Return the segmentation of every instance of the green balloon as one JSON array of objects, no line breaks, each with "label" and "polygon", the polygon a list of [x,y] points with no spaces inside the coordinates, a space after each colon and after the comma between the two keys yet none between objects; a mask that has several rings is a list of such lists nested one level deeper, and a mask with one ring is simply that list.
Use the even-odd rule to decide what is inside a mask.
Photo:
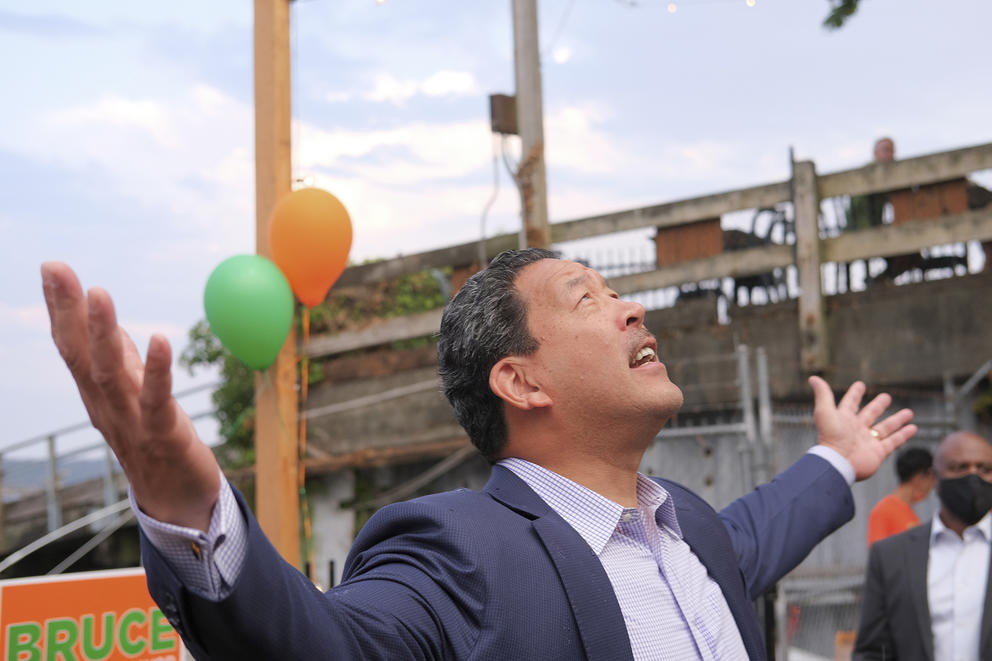
[{"label": "green balloon", "polygon": [[204,295],[204,303],[207,319],[212,330],[231,353],[251,368],[261,370],[266,368],[274,362],[291,328],[294,309],[294,301],[292,291],[284,275],[274,263],[264,257],[256,255],[239,255],[226,259],[217,266],[207,280]]}]

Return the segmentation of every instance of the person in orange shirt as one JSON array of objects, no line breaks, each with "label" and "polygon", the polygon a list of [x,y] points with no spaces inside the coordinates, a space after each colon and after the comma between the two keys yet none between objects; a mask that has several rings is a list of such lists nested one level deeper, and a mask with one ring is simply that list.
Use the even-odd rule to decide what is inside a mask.
[{"label": "person in orange shirt", "polygon": [[880,500],[870,512],[868,522],[868,546],[881,539],[904,531],[919,525],[919,520],[911,505],[926,498],[935,483],[932,454],[924,448],[912,447],[899,454],[896,461],[896,470],[900,483],[894,491]]}]

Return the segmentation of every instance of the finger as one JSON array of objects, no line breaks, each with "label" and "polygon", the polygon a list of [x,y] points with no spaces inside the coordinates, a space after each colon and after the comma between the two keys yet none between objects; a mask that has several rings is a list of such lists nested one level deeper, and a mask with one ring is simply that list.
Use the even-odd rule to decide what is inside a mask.
[{"label": "finger", "polygon": [[93,388],[89,376],[90,360],[88,344],[87,311],[86,302],[76,274],[65,264],[58,262],[45,262],[41,268],[44,296],[50,320],[52,337],[58,350],[84,395]]},{"label": "finger", "polygon": [[93,288],[88,292],[87,299],[88,308],[89,350],[92,364],[91,369],[92,379],[103,393],[108,404],[116,410],[124,412],[133,410],[138,390],[137,385],[132,376],[125,367],[123,336],[118,326],[112,301],[105,289]]},{"label": "finger", "polygon": [[867,425],[871,426],[885,411],[891,403],[891,396],[886,393],[881,393],[874,398],[858,413],[858,417],[862,419]]},{"label": "finger", "polygon": [[176,417],[176,410],[172,405],[171,348],[168,342],[163,336],[156,334],[150,340],[144,372],[144,378],[140,398],[143,425],[147,428],[159,430],[174,428]]},{"label": "finger", "polygon": [[917,425],[909,424],[902,427],[893,433],[880,439],[879,443],[885,449],[886,453],[890,453],[902,445],[916,434],[918,430]]},{"label": "finger", "polygon": [[838,409],[844,409],[856,414],[866,389],[865,384],[861,381],[855,381],[848,389],[843,396],[838,404]]},{"label": "finger", "polygon": [[810,376],[808,381],[814,392],[814,405],[815,411],[820,411],[829,410],[835,407],[835,401],[833,392],[827,382],[820,377],[816,376]]},{"label": "finger", "polygon": [[133,340],[127,332],[123,328],[119,328],[122,338],[124,353],[124,365],[139,389],[143,383],[144,365],[139,352]]},{"label": "finger", "polygon": [[913,416],[913,411],[907,408],[899,411],[874,425],[873,428],[878,431],[880,438],[886,438],[899,430],[912,420]]}]

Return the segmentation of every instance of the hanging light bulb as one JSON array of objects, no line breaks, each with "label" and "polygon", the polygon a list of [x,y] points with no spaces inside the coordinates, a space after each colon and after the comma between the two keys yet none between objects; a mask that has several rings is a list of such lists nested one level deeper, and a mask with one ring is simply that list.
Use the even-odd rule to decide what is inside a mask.
[{"label": "hanging light bulb", "polygon": [[670,13],[674,13],[677,11],[677,7],[676,3],[672,2],[667,5],[668,12]]},{"label": "hanging light bulb", "polygon": [[756,0],[746,0],[746,5],[749,7],[754,7],[756,4]]}]

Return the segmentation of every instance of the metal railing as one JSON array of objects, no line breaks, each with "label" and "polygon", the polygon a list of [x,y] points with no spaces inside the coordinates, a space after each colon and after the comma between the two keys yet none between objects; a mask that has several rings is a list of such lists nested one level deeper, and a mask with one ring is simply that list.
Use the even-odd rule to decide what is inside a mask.
[{"label": "metal railing", "polygon": [[[120,468],[115,456],[103,440],[77,445],[63,450],[59,447],[61,439],[71,434],[93,428],[91,423],[87,420],[4,446],[0,450],[0,550],[5,546],[5,535],[9,507],[13,503],[44,494],[46,517],[46,532],[52,533],[64,525],[65,514],[60,494],[66,487],[93,479],[86,479],[71,483],[62,479],[59,468],[70,461],[88,454],[100,453],[102,462],[99,480],[102,484],[102,507],[109,507],[118,502],[120,492],[117,486],[117,478]],[[31,450],[39,447],[44,458],[43,478],[36,488],[18,489],[14,498],[7,498],[6,493],[14,491],[4,483],[17,473],[12,471],[9,459],[12,454]],[[174,396],[179,399],[218,387],[219,382],[210,382],[177,392]],[[191,416],[195,421],[213,415],[215,411],[209,410]]]}]

